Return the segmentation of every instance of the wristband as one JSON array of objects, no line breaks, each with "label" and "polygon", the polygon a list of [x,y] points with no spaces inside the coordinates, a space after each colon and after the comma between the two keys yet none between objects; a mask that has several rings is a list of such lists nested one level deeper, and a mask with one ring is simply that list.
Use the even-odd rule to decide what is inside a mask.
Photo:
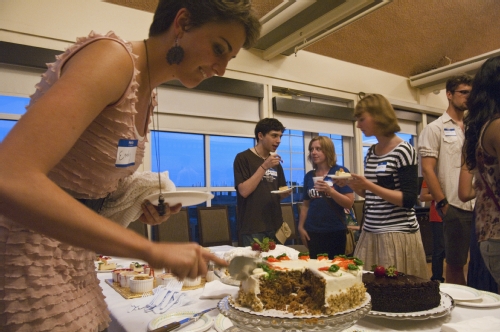
[{"label": "wristband", "polygon": [[436,208],[439,209],[440,209],[446,205],[448,205],[448,201],[447,201],[446,197],[444,198],[436,204]]},{"label": "wristband", "polygon": [[262,167],[263,170],[266,171],[268,170],[266,169],[261,165],[259,166]]}]

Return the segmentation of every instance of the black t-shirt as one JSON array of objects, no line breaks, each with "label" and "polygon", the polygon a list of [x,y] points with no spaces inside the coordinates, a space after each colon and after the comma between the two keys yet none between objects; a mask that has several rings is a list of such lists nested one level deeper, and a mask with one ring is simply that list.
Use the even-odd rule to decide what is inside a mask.
[{"label": "black t-shirt", "polygon": [[263,163],[263,159],[257,156],[249,149],[238,154],[235,158],[233,166],[234,171],[235,187],[237,191],[238,226],[239,230],[239,234],[248,234],[272,231],[276,231],[281,225],[283,221],[280,204],[280,195],[271,193],[271,191],[278,190],[280,186],[285,186],[286,182],[282,166],[281,165],[267,170],[256,189],[246,198],[242,197],[238,191],[238,185],[244,182],[252,176]]}]

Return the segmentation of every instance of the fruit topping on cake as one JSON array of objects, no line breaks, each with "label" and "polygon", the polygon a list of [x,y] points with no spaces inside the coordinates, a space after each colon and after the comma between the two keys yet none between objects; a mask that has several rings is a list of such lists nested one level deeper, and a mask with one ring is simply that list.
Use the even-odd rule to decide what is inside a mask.
[{"label": "fruit topping on cake", "polygon": [[254,238],[254,241],[251,246],[252,250],[255,251],[268,252],[269,250],[273,250],[276,248],[276,244],[273,240],[266,237],[261,241],[260,241],[256,238]]},{"label": "fruit topping on cake", "polygon": [[389,266],[388,268],[384,268],[386,267],[375,264],[373,265],[372,266],[372,271],[376,277],[384,277],[397,278],[398,276],[403,274],[397,270],[395,266]]},{"label": "fruit topping on cake", "polygon": [[307,260],[311,259],[310,258],[310,256],[309,252],[300,252],[298,255],[298,259]]}]

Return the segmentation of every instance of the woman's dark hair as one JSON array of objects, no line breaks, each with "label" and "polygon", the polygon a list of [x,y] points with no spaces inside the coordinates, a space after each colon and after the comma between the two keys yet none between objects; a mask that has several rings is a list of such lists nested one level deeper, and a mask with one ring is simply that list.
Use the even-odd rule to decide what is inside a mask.
[{"label": "woman's dark hair", "polygon": [[473,79],[471,92],[467,102],[468,108],[468,112],[464,119],[465,135],[465,139],[463,147],[463,153],[465,157],[465,163],[469,170],[473,170],[477,165],[476,154],[476,150],[478,147],[481,131],[485,123],[496,115],[500,115],[500,56],[489,59],[483,64]]},{"label": "woman's dark hair", "polygon": [[154,15],[153,21],[150,27],[149,36],[157,36],[168,30],[172,24],[175,17],[180,9],[186,8],[190,15],[189,28],[196,28],[210,22],[236,22],[241,24],[245,27],[246,39],[243,48],[248,49],[252,47],[258,40],[260,33],[261,25],[253,10],[251,8],[251,0],[160,0]]},{"label": "woman's dark hair", "polygon": [[257,123],[254,132],[257,143],[259,141],[258,134],[261,133],[265,136],[265,135],[271,131],[279,131],[284,132],[285,128],[282,123],[278,120],[274,118],[265,118],[261,120]]}]

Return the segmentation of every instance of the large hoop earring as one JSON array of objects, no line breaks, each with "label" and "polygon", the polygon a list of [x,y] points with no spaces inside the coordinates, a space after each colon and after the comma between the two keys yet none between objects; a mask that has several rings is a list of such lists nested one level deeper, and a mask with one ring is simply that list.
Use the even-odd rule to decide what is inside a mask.
[{"label": "large hoop earring", "polygon": [[167,62],[171,65],[173,64],[177,64],[178,65],[183,59],[184,55],[184,51],[182,47],[178,45],[178,38],[176,38],[175,43],[175,45],[170,48],[167,53],[166,58]]}]

